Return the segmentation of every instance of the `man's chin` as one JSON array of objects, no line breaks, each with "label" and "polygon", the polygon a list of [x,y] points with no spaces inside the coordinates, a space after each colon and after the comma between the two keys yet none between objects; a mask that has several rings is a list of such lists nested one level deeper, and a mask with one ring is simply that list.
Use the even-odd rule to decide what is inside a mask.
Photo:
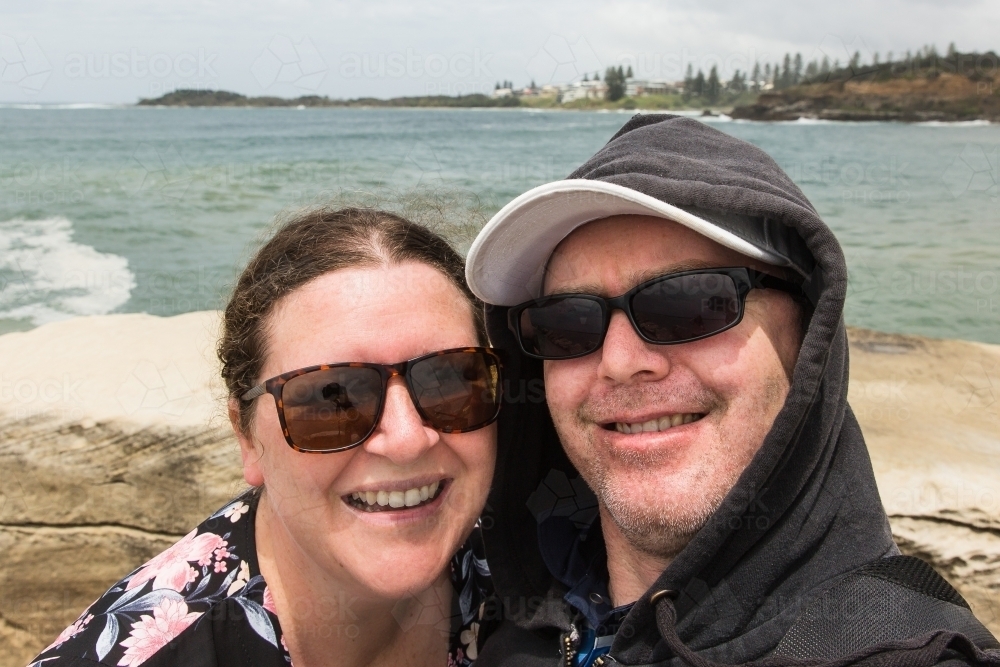
[{"label": "man's chin", "polygon": [[627,541],[639,551],[662,558],[670,558],[677,554],[707,522],[722,503],[726,493],[717,494],[695,493],[668,494],[662,490],[671,486],[656,484],[654,488],[644,487],[625,477],[614,481],[607,478],[597,485],[595,489],[599,503],[604,511],[613,521]]}]

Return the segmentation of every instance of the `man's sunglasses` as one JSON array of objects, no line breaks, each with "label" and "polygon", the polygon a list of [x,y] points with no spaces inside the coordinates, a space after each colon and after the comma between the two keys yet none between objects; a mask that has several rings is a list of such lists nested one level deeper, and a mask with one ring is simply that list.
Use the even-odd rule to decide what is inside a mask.
[{"label": "man's sunglasses", "polygon": [[288,372],[267,380],[244,393],[240,399],[250,401],[266,393],[273,395],[284,437],[292,448],[304,452],[328,453],[346,450],[362,444],[375,430],[382,414],[389,378],[397,376],[403,377],[416,410],[428,426],[444,433],[461,433],[483,428],[497,419],[501,405],[501,365],[499,357],[490,348],[471,347],[442,350],[395,364],[353,362],[317,365]]},{"label": "man's sunglasses", "polygon": [[548,360],[571,359],[589,354],[602,346],[609,326],[612,310],[623,310],[641,339],[652,344],[676,344],[699,340],[720,333],[737,325],[743,317],[746,296],[752,288],[776,289],[802,296],[802,289],[794,283],[745,267],[690,270],[664,275],[642,283],[620,296],[608,298],[585,294],[556,294],[513,306],[508,313],[508,325],[516,335],[523,353],[531,357]]}]

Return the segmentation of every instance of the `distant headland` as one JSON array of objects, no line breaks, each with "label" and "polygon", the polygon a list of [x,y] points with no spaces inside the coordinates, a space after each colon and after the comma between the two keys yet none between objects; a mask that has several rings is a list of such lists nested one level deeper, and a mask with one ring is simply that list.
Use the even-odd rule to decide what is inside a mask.
[{"label": "distant headland", "polygon": [[1000,121],[1000,58],[992,51],[984,53],[958,53],[952,46],[946,55],[940,57],[932,46],[914,55],[909,53],[902,59],[880,62],[877,55],[869,65],[862,64],[857,54],[846,66],[811,72],[797,85],[762,90],[755,102],[733,108],[730,114],[734,118],[777,121],[810,118],[844,121],[950,122],[979,120]]},{"label": "distant headland", "polygon": [[492,94],[481,94],[339,99],[315,95],[287,98],[271,96],[253,97],[226,91],[190,89],[178,90],[154,99],[140,99],[138,106],[207,107],[271,107],[316,108],[323,107],[524,108],[580,110],[704,110],[705,114],[724,113],[738,119],[781,121],[808,118],[851,121],[1000,121],[1000,58],[993,52],[960,54],[952,45],[942,57],[932,45],[894,60],[892,52],[883,62],[875,52],[865,64],[857,51],[846,63],[824,57],[805,64],[800,54],[786,54],[782,63],[754,65],[752,72],[735,71],[728,82],[721,79],[714,65],[706,76],[700,69],[695,76],[690,65],[683,81],[640,79],[621,66],[607,68],[602,79],[599,72],[565,84],[530,85],[517,89],[511,81],[497,82]]}]

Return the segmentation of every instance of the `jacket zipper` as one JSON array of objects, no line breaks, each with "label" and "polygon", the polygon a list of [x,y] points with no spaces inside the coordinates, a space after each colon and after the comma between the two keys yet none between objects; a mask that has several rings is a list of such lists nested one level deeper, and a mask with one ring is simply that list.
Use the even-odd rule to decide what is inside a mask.
[{"label": "jacket zipper", "polygon": [[563,667],[574,667],[574,662],[577,652],[577,648],[580,641],[579,633],[574,623],[569,632],[564,633],[562,636]]}]

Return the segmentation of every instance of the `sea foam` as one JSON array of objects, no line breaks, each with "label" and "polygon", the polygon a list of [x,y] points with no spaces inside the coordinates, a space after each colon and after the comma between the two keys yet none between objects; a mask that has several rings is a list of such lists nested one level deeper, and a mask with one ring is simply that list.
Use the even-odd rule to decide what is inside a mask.
[{"label": "sea foam", "polygon": [[94,248],[74,241],[72,223],[63,216],[36,220],[16,219],[0,222],[0,319],[27,319],[36,325],[83,315],[97,315],[109,313],[127,302],[136,283],[134,274],[129,270],[127,258],[98,251]]}]

